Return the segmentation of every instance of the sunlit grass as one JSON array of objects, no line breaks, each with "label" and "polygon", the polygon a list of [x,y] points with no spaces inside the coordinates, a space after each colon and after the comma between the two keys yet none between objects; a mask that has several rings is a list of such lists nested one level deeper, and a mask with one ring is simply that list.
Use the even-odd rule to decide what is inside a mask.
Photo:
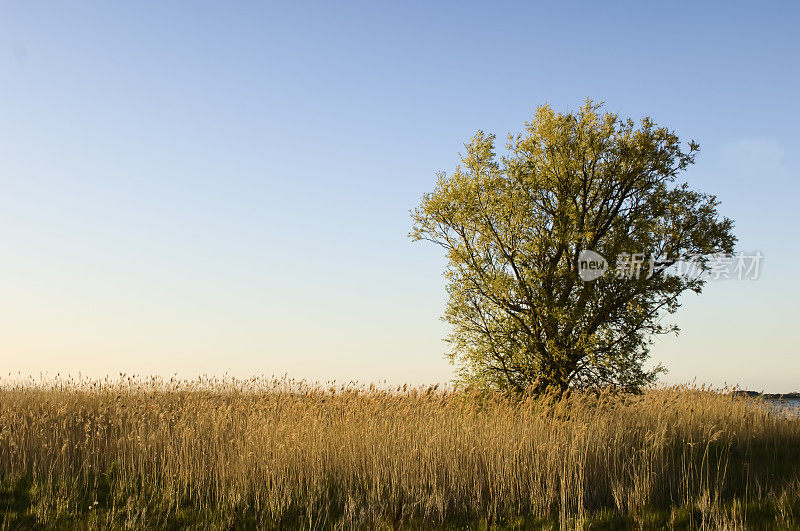
[{"label": "sunlit grass", "polygon": [[676,388],[649,390],[642,395],[574,394],[565,398],[517,399],[500,395],[420,388],[386,390],[348,386],[324,388],[271,379],[170,381],[121,378],[117,380],[6,384],[0,392],[0,509],[4,526],[59,525],[150,527],[154,526],[269,527],[435,526],[572,527],[738,527],[747,522],[778,526],[800,523],[800,421],[776,414],[755,400],[700,389]]}]

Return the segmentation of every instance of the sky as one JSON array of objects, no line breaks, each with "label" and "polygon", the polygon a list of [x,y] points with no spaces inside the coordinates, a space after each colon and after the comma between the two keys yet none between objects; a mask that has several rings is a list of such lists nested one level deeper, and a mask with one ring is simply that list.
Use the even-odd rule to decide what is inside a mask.
[{"label": "sky", "polygon": [[800,85],[799,3],[787,2],[472,3],[418,2],[0,2],[0,365],[3,377],[73,375],[285,375],[299,379],[423,384],[449,381],[454,371],[444,356],[445,258],[436,246],[410,242],[410,211],[434,185],[436,171],[453,171],[468,139],[478,130],[504,135],[521,130],[538,105],[548,103],[561,112],[576,109],[586,97],[605,102],[605,109],[638,119],[646,115],[702,146],[697,162],[684,176],[693,187],[719,197],[722,214],[734,218],[739,250],[764,254],[759,279],[709,282],[701,296],[687,295],[674,319],[682,333],[656,340],[651,358],[669,368],[665,384],[692,382],[780,392],[800,389],[800,361],[796,338],[800,253],[797,242]]}]

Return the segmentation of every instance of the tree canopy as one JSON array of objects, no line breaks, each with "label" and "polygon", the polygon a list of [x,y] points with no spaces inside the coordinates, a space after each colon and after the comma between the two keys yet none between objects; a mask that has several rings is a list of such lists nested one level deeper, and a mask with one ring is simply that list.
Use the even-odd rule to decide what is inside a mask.
[{"label": "tree canopy", "polygon": [[[732,220],[719,215],[715,196],[695,191],[677,177],[694,162],[700,147],[692,140],[685,149],[675,133],[645,117],[638,122],[602,110],[602,105],[588,100],[577,112],[559,113],[547,105],[540,106],[522,134],[508,135],[507,150],[501,157],[495,153],[495,136],[479,131],[465,147],[461,165],[451,174],[439,173],[435,190],[423,196],[420,206],[413,211],[412,239],[432,241],[445,249],[449,263],[445,272],[449,299],[444,319],[452,325],[450,358],[459,367],[462,381],[521,391],[539,392],[549,388],[609,386],[633,390],[652,382],[663,367],[644,368],[653,335],[678,330],[663,318],[679,308],[679,295],[688,290],[701,293],[705,277],[670,274],[666,268],[685,256],[733,252]],[[646,257],[650,266],[628,275],[605,274],[589,281],[580,278],[580,260],[587,250],[605,257],[611,270],[619,270],[628,256]],[[699,269],[707,268],[705,259],[699,260]]]}]

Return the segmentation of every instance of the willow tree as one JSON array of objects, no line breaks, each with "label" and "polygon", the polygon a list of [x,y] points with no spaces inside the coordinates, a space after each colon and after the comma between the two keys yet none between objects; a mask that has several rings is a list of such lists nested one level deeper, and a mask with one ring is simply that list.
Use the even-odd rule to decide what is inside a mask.
[{"label": "willow tree", "polygon": [[[645,117],[638,123],[601,110],[601,105],[588,100],[578,112],[558,113],[548,106],[540,106],[522,134],[509,135],[504,156],[495,155],[495,136],[478,132],[467,145],[461,164],[451,175],[440,173],[434,191],[425,195],[413,213],[412,239],[431,241],[446,249],[449,300],[444,319],[452,325],[450,359],[460,367],[461,380],[534,393],[549,388],[608,386],[634,390],[653,381],[663,367],[645,368],[653,336],[678,330],[663,318],[678,309],[680,293],[702,291],[704,275],[676,275],[667,268],[685,256],[733,252],[732,220],[719,216],[716,197],[690,189],[678,176],[693,163],[699,148],[692,140],[685,149],[676,134]],[[618,271],[630,252],[660,267],[643,267],[639,274],[606,274],[585,282],[579,273],[579,258],[588,250],[607,258],[609,271]],[[709,265],[701,258],[697,267],[705,270]]]}]

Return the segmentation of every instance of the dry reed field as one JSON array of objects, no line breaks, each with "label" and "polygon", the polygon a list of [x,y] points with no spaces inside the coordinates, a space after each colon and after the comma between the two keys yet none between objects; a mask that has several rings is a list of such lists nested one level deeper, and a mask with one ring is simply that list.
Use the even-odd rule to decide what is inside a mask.
[{"label": "dry reed field", "polygon": [[796,526],[800,521],[800,421],[782,416],[751,399],[689,387],[653,389],[637,396],[607,393],[520,399],[497,394],[417,388],[382,390],[351,385],[323,388],[285,380],[198,379],[193,381],[142,380],[123,377],[118,380],[6,383],[0,391],[0,504],[3,528],[53,527],[118,528],[186,527],[219,528],[570,528],[723,528]]}]

